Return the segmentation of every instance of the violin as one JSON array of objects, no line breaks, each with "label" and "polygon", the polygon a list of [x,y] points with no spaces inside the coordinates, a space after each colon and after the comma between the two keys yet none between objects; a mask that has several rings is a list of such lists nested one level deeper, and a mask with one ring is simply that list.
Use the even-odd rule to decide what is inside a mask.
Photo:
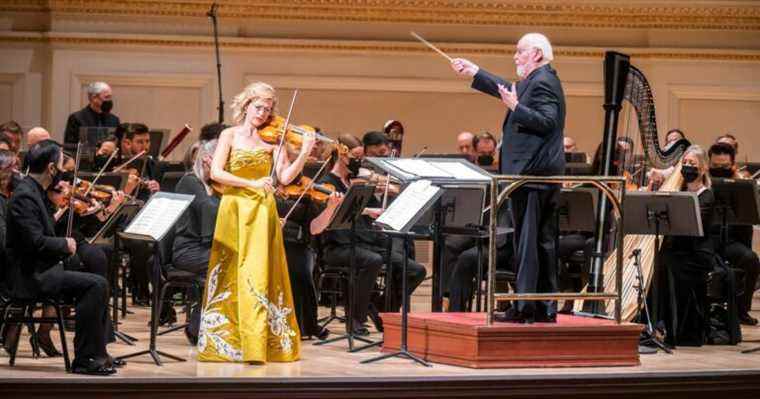
[{"label": "violin", "polygon": [[278,188],[277,194],[284,198],[295,199],[299,199],[305,196],[311,198],[312,201],[319,203],[325,203],[333,192],[335,192],[335,187],[330,184],[315,184],[310,178],[303,176],[295,182]]},{"label": "violin", "polygon": [[[310,133],[316,134],[316,130],[312,126],[303,125],[299,126],[291,124],[285,130],[285,118],[278,115],[273,115],[265,126],[260,127],[257,132],[263,141],[269,144],[279,144],[284,131],[285,133],[285,141],[297,148],[301,148],[303,135]],[[323,135],[315,135],[315,139],[331,143],[335,143],[335,141]]]}]

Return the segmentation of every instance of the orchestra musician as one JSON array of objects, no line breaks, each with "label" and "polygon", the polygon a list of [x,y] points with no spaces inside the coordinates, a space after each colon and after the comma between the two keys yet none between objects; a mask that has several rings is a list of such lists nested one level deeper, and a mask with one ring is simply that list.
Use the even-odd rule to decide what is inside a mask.
[{"label": "orchestra musician", "polygon": [[[543,34],[531,33],[525,35],[518,41],[514,58],[520,82],[511,83],[494,75],[468,60],[455,58],[450,65],[459,74],[473,78],[472,88],[501,99],[507,109],[503,125],[502,142],[499,159],[499,173],[513,175],[558,175],[564,172],[563,134],[565,119],[565,101],[561,83],[556,72],[550,64],[553,59],[553,51],[548,39]],[[557,281],[555,244],[556,234],[556,211],[559,186],[552,184],[536,184],[517,189],[511,197],[515,231],[516,259],[518,265],[516,293],[557,292]],[[496,315],[496,321],[528,322],[539,321],[556,322],[556,301],[519,301],[504,315]]]},{"label": "orchestra musician", "polygon": [[45,140],[31,147],[29,151],[29,176],[21,180],[15,189],[9,203],[7,230],[9,256],[11,260],[10,271],[11,288],[15,297],[24,298],[33,298],[39,295],[73,297],[76,303],[75,358],[71,367],[74,373],[108,375],[115,373],[113,358],[106,352],[107,304],[108,281],[97,274],[64,270],[62,260],[76,253],[76,240],[69,237],[59,237],[55,235],[54,224],[46,204],[45,191],[51,186],[55,186],[63,174],[63,155],[60,145],[50,140]]},{"label": "orchestra musician", "polygon": [[[214,139],[209,141],[202,142],[198,149],[198,154],[189,172],[180,179],[175,188],[176,193],[194,195],[193,201],[177,222],[176,226],[172,252],[172,264],[175,268],[195,274],[200,287],[204,287],[220,199],[211,186],[210,167],[218,140]],[[189,324],[185,329],[186,336],[192,345],[197,345],[200,322],[201,290],[194,298]]]},{"label": "orchestra musician", "polygon": [[[326,340],[329,334],[329,330],[320,326],[318,322],[318,304],[313,275],[316,254],[311,245],[315,238],[326,229],[332,216],[342,201],[343,195],[335,190],[328,195],[326,191],[332,190],[332,186],[319,186],[325,192],[310,190],[304,193],[305,186],[301,184],[299,189],[292,190],[287,186],[276,195],[278,213],[283,223],[282,227],[285,251],[287,256],[288,270],[293,294],[294,310],[303,340],[314,336],[320,340]],[[294,162],[298,154],[298,149],[288,144],[288,155]]]},{"label": "orchestra musician", "polygon": [[[324,234],[325,259],[326,263],[338,266],[355,267],[357,278],[354,291],[354,308],[352,316],[353,332],[358,335],[368,335],[369,331],[363,325],[368,313],[371,292],[383,264],[389,259],[394,281],[391,302],[392,312],[400,307],[402,294],[401,287],[401,273],[404,257],[399,240],[393,240],[388,254],[388,240],[382,234],[373,232],[372,219],[378,218],[382,211],[380,201],[373,197],[358,224],[356,236],[355,258],[351,264],[352,240],[349,231],[331,231]],[[364,152],[361,142],[354,136],[346,134],[340,136],[338,141],[349,149],[346,154],[339,154],[330,172],[322,178],[321,183],[331,184],[339,193],[346,193],[352,182],[351,178],[358,175]],[[407,292],[412,293],[424,279],[426,272],[423,265],[410,258],[407,267]],[[384,297],[378,295],[376,302],[379,308],[384,307]]]},{"label": "orchestra musician", "polygon": [[473,138],[473,146],[476,164],[487,169],[498,169],[498,157],[496,157],[497,141],[491,133],[487,132],[483,132]]},{"label": "orchestra musician", "polygon": [[[705,342],[709,331],[706,304],[706,289],[707,274],[716,269],[715,241],[709,233],[700,237],[688,236],[667,236],[663,241],[658,258],[671,283],[658,287],[659,301],[658,314],[654,315],[654,322],[664,321],[666,332],[666,343],[671,345],[700,346]],[[715,199],[711,186],[708,165],[707,154],[699,145],[692,145],[685,152],[682,158],[680,168],[676,167],[678,174],[670,177],[680,181],[680,191],[687,191],[697,194],[703,225],[710,226],[714,221],[714,207]],[[671,308],[671,301],[667,299],[672,295],[675,297],[675,308]]]},{"label": "orchestra musician", "polygon": [[301,172],[315,141],[315,134],[309,130],[301,136],[301,149],[294,162],[290,162],[281,144],[291,133],[292,127],[282,124],[283,132],[277,127],[281,118],[274,114],[277,101],[274,88],[264,82],[256,82],[249,85],[234,98],[232,106],[235,125],[221,133],[210,169],[212,180],[225,186],[219,207],[208,267],[205,297],[198,340],[198,361],[287,362],[298,360],[300,355],[300,334],[293,308],[293,299],[281,227],[273,194],[276,184],[289,185]]},{"label": "orchestra musician", "polygon": [[93,82],[88,85],[86,90],[88,99],[88,104],[80,110],[70,114],[67,121],[64,138],[65,146],[66,150],[73,150],[80,139],[80,128],[85,127],[111,127],[116,128],[120,123],[119,118],[111,112],[113,108],[113,97],[111,88],[106,82]]},{"label": "orchestra musician", "polygon": [[474,150],[473,145],[474,134],[467,131],[462,131],[457,136],[457,146],[459,154],[465,155],[470,162],[475,162]]},{"label": "orchestra musician", "polygon": [[[730,225],[726,236],[727,240],[724,244],[720,239],[720,229],[713,226],[714,239],[721,243],[719,254],[735,267],[744,270],[744,282],[743,295],[738,305],[740,323],[747,325],[758,325],[758,320],[750,315],[753,295],[760,271],[760,261],[757,255],[752,249],[752,242],[753,230],[752,226],[738,225]],[[723,178],[744,179],[743,175],[737,170],[734,147],[726,142],[718,142],[711,146],[708,152],[710,169],[710,177]]]}]

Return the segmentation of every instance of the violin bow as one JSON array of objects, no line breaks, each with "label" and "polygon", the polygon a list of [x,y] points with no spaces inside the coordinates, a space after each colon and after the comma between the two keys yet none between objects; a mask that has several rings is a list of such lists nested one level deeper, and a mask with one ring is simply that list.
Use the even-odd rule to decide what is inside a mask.
[{"label": "violin bow", "polygon": [[84,194],[85,197],[89,194],[94,187],[97,181],[101,176],[104,172],[110,163],[115,157],[118,151],[119,151],[117,147],[109,157],[106,162],[93,179],[93,180],[88,188]]},{"label": "violin bow", "polygon": [[[315,183],[315,179],[312,179],[299,196],[286,214],[282,219],[282,226],[286,223],[289,217],[295,209],[305,195],[305,193],[311,189]],[[314,176],[320,176],[322,172],[326,166],[329,162],[324,162],[320,168]]]},{"label": "violin bow", "polygon": [[[78,180],[78,176],[80,164],[81,152],[81,142],[78,142],[76,149],[75,160],[74,175],[72,183],[71,191],[69,194],[73,197],[76,186],[76,181]],[[74,212],[73,205],[73,198],[71,198],[69,204],[68,216],[66,232],[66,237],[71,237],[73,229]]]},{"label": "violin bow", "polygon": [[273,185],[276,185],[276,169],[279,162],[279,158],[281,155],[285,137],[291,116],[298,93],[298,89],[295,89],[293,95],[283,129],[276,152],[273,158],[273,163],[272,168],[270,172],[270,177],[273,181]]}]

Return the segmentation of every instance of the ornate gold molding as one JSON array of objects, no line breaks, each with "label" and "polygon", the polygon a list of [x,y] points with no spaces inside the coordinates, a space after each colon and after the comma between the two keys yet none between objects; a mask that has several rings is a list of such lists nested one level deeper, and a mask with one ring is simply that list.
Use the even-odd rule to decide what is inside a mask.
[{"label": "ornate gold molding", "polygon": [[[408,1],[400,0],[229,0],[220,3],[219,17],[292,21],[364,22],[434,24],[543,26],[579,28],[610,28],[760,31],[760,6],[748,0],[727,2],[714,1],[697,3],[674,1],[639,1],[627,2],[610,0],[588,1],[531,1],[525,0],[481,1],[429,0]],[[0,12],[42,12],[92,15],[190,17],[204,18],[212,0],[4,0],[0,7]]]},{"label": "ornate gold molding", "polygon": [[[256,39],[221,39],[220,46],[226,50],[296,52],[369,53],[409,54],[435,56],[429,49],[417,43],[321,40]],[[38,44],[56,46],[110,47],[118,46],[125,47],[133,46],[183,49],[212,47],[214,42],[211,38],[174,36],[168,37],[132,36],[123,35],[110,37],[87,35],[0,33],[0,43],[17,44]],[[687,50],[655,49],[619,49],[629,54],[635,59],[714,61],[760,62],[760,51],[726,50],[707,49],[699,51],[693,49]],[[511,56],[514,52],[514,46],[487,44],[443,44],[438,45],[446,53],[464,56]],[[556,58],[603,59],[604,49],[588,48],[557,47],[553,50]]]}]

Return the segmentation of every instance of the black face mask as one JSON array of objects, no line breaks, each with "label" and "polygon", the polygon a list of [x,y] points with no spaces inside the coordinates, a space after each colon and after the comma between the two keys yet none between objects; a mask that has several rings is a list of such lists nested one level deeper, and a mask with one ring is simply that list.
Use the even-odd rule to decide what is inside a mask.
[{"label": "black face mask", "polygon": [[353,176],[357,176],[358,175],[361,164],[361,160],[357,158],[350,158],[347,167],[349,171]]},{"label": "black face mask", "polygon": [[491,155],[479,155],[477,159],[477,164],[483,166],[491,166],[494,162],[494,157]]},{"label": "black face mask", "polygon": [[732,178],[734,174],[733,170],[729,168],[715,167],[711,167],[709,170],[710,174],[712,177],[721,178]]},{"label": "black face mask", "polygon": [[695,166],[687,165],[683,165],[681,171],[681,173],[686,183],[691,183],[695,181],[699,176],[699,171],[697,167]]},{"label": "black face mask", "polygon": [[104,113],[109,113],[113,108],[113,101],[111,100],[106,100],[102,102],[101,107],[101,111]]}]

